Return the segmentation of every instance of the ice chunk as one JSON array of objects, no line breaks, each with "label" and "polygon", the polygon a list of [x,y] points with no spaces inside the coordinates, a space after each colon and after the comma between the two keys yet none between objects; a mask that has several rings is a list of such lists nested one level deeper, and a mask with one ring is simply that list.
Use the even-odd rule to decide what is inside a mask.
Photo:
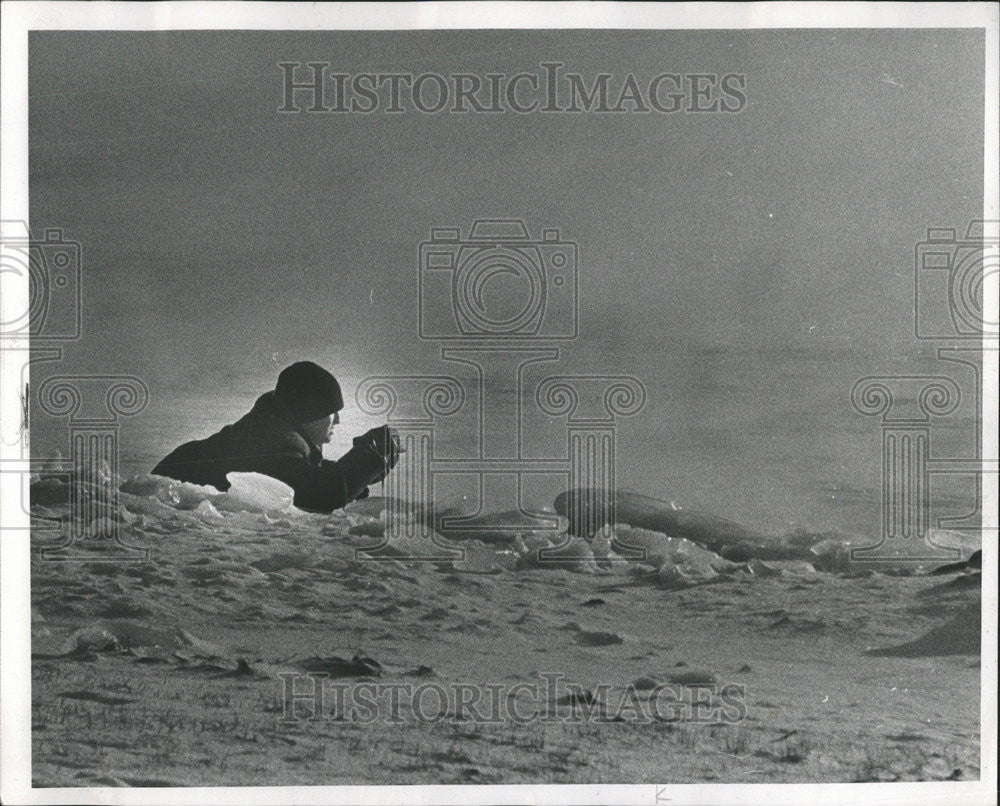
[{"label": "ice chunk", "polygon": [[550,539],[542,535],[528,533],[524,535],[517,534],[514,539],[514,549],[517,553],[517,564],[518,568],[566,569],[590,574],[597,570],[594,554],[586,540],[563,534]]},{"label": "ice chunk", "polygon": [[165,496],[169,497],[169,490],[173,483],[169,478],[145,474],[135,474],[125,481],[120,487],[120,491],[127,494],[141,497],[156,496],[162,500]]},{"label": "ice chunk", "polygon": [[176,503],[179,508],[186,509],[197,509],[203,501],[212,500],[220,496],[220,492],[212,485],[199,485],[187,482],[177,483],[171,490],[176,497]]},{"label": "ice chunk", "polygon": [[62,649],[63,654],[88,651],[111,651],[120,649],[120,644],[114,635],[101,625],[92,625],[79,629],[69,636],[64,643]]},{"label": "ice chunk", "polygon": [[198,485],[151,474],[135,474],[120,486],[121,492],[132,496],[157,499],[173,507],[184,509],[197,509],[202,502],[219,496],[220,492],[214,486]]},{"label": "ice chunk", "polygon": [[852,548],[857,548],[864,545],[864,541],[859,541],[843,536],[828,538],[817,543],[810,548],[811,557],[810,562],[819,570],[835,573],[850,574],[853,570],[851,559]]},{"label": "ice chunk", "polygon": [[195,509],[195,514],[199,515],[206,523],[219,523],[225,521],[224,517],[212,503],[208,499],[202,501]]},{"label": "ice chunk", "polygon": [[[640,528],[634,528],[616,523],[610,548],[627,559],[638,559],[659,569],[668,564],[685,576],[700,578],[711,578],[721,572],[730,570],[736,566],[715,553],[685,538],[669,537],[662,533]],[[674,573],[668,568],[667,575]]]},{"label": "ice chunk", "polygon": [[257,473],[242,473],[234,472],[226,475],[231,487],[227,492],[217,498],[214,503],[217,509],[234,512],[261,512],[286,511],[292,507],[294,492],[291,487],[277,479]]},{"label": "ice chunk", "polygon": [[746,563],[747,571],[758,577],[774,577],[778,576],[801,577],[808,577],[815,576],[817,572],[815,566],[804,560],[771,560],[765,561],[758,558],[753,558]]},{"label": "ice chunk", "polygon": [[927,541],[935,546],[958,549],[962,561],[966,560],[974,553],[982,549],[982,531],[975,529],[963,531],[933,528],[929,530]]}]

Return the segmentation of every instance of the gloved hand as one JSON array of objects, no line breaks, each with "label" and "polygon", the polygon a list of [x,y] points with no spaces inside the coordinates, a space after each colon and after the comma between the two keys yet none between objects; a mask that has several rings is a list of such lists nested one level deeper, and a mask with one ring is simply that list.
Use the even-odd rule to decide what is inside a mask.
[{"label": "gloved hand", "polygon": [[354,447],[362,447],[372,452],[381,459],[387,470],[395,467],[398,462],[401,446],[399,436],[396,430],[386,425],[374,428],[353,440]]},{"label": "gloved hand", "polygon": [[353,440],[353,447],[335,463],[344,485],[344,498],[348,501],[366,497],[368,485],[375,484],[383,480],[391,469],[398,463],[399,455],[403,450],[398,433],[388,426],[382,426],[371,430]]}]

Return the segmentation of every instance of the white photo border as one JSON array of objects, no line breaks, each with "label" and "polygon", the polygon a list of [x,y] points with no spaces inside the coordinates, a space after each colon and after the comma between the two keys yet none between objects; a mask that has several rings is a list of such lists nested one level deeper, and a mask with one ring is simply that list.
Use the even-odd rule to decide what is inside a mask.
[{"label": "white photo border", "polygon": [[[549,29],[981,28],[985,30],[985,134],[983,219],[1000,219],[1000,164],[998,160],[998,5],[990,3],[798,2],[727,3],[495,2],[359,3],[177,2],[28,2],[3,2],[0,48],[0,144],[0,219],[28,221],[28,32],[39,30],[306,30]],[[0,543],[0,687],[0,798],[5,803],[238,804],[383,803],[532,803],[543,804],[638,803],[819,804],[851,802],[962,804],[996,802],[997,756],[997,544],[985,540],[981,685],[981,781],[884,784],[812,784],[356,786],[145,788],[31,788],[31,745],[29,551],[27,515],[17,507],[1,507],[3,539]],[[0,351],[0,451],[20,443],[20,380],[26,376],[27,337]],[[998,354],[984,341],[982,456],[985,468],[997,466]],[[27,310],[27,278],[3,276],[0,311]],[[997,473],[983,472],[983,533],[997,533]],[[997,276],[991,276],[984,291],[984,320],[997,321]],[[7,500],[20,495],[20,481],[14,473],[0,474],[0,494]]]}]

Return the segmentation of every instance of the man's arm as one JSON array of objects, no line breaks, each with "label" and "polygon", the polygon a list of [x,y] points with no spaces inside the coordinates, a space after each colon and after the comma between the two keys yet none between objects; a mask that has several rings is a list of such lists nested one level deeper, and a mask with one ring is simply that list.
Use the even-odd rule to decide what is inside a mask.
[{"label": "man's arm", "polygon": [[398,440],[387,429],[386,442],[373,437],[371,432],[356,439],[353,447],[337,461],[323,460],[318,466],[311,464],[303,454],[292,451],[273,454],[267,458],[266,465],[261,471],[284,482],[293,488],[295,507],[312,511],[329,512],[343,507],[352,501],[365,495],[367,487],[383,479],[398,460]]}]

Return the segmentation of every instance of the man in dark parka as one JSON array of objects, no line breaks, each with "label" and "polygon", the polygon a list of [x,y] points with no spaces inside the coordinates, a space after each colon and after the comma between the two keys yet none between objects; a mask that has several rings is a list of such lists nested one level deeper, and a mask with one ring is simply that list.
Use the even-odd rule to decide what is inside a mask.
[{"label": "man in dark parka", "polygon": [[353,448],[337,461],[323,460],[320,446],[330,441],[344,403],[339,384],[331,373],[311,362],[298,362],[281,371],[275,389],[259,397],[250,412],[210,437],[180,445],[153,469],[154,474],[201,485],[210,485],[223,492],[231,487],[225,476],[231,472],[256,472],[278,479],[293,488],[295,507],[312,511],[329,512],[368,495],[368,486],[383,479],[398,461],[400,446],[397,433],[387,426],[376,428],[355,439]]}]

